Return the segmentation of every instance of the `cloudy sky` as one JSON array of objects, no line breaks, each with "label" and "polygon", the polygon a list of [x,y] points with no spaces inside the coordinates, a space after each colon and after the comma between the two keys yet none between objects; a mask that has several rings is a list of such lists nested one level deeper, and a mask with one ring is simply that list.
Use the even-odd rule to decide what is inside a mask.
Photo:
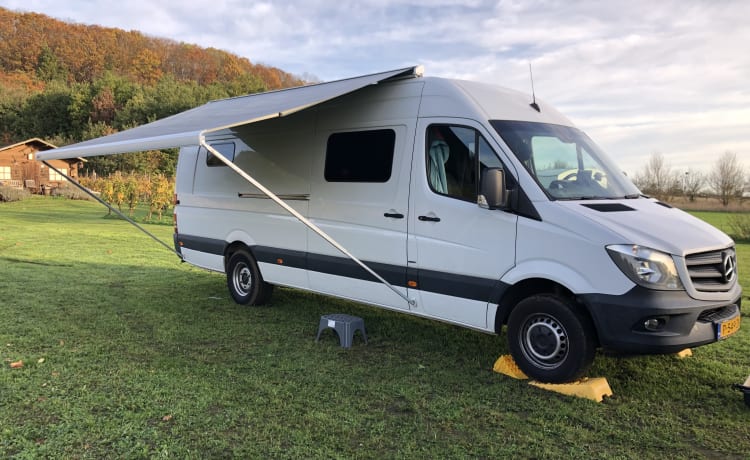
[{"label": "cloudy sky", "polygon": [[536,96],[556,106],[611,154],[626,171],[635,175],[653,152],[660,152],[674,169],[709,170],[718,155],[732,150],[750,168],[750,0],[611,0],[603,1],[361,0],[289,0],[273,2],[245,0],[131,0],[116,2],[105,0],[0,0],[0,5],[13,10],[38,12],[71,22],[109,26],[229,51],[259,63],[275,66],[292,73],[326,81],[423,63],[426,75],[484,81],[530,92],[528,63],[532,63]]}]

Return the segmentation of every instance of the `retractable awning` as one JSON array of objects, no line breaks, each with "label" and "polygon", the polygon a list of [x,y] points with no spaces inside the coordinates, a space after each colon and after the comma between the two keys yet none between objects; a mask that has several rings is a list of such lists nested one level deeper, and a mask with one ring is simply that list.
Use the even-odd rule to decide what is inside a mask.
[{"label": "retractable awning", "polygon": [[[208,144],[205,137],[208,133],[272,118],[285,116],[311,107],[371,85],[397,78],[422,77],[423,71],[421,65],[406,68],[325,83],[214,101],[193,109],[138,127],[111,135],[60,148],[38,153],[37,158],[109,208],[114,209],[87,189],[49,164],[48,160],[113,154],[196,145],[200,145],[306,226],[360,266],[412,306],[417,302],[409,298],[331,237],[275,194]],[[124,218],[162,244],[166,245],[130,219],[115,210]]]},{"label": "retractable awning", "polygon": [[44,161],[48,160],[113,154],[178,147],[199,144],[200,136],[206,133],[291,114],[380,82],[401,77],[422,76],[422,66],[416,66],[379,73],[324,83],[213,101],[193,109],[134,128],[107,136],[47,151],[37,153],[37,158]]}]

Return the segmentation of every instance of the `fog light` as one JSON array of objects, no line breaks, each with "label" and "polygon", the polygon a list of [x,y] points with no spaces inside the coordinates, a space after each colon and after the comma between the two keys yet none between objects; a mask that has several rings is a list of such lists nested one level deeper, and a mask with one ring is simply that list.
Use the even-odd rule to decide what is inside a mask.
[{"label": "fog light", "polygon": [[657,317],[655,318],[650,318],[645,320],[643,324],[644,328],[649,331],[658,331],[662,329],[666,323],[666,319],[662,317]]}]

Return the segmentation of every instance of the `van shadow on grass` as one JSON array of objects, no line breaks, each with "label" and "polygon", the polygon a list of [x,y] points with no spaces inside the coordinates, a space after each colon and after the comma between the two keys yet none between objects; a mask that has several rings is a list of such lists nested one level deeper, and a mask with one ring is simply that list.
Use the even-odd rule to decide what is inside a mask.
[{"label": "van shadow on grass", "polygon": [[[50,262],[34,260],[0,256],[0,260],[13,263],[19,263],[52,267],[71,267],[74,265],[68,264],[64,264],[60,263]],[[0,247],[0,253],[4,248]]]}]

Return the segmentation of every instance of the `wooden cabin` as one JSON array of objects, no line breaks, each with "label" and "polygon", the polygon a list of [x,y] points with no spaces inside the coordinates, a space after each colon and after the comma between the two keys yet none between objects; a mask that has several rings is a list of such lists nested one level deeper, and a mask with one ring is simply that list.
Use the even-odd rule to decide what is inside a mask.
[{"label": "wooden cabin", "polygon": [[[56,146],[37,138],[33,138],[25,141],[3,147],[0,147],[0,185],[27,189],[33,193],[44,193],[58,187],[66,181],[62,176],[36,159],[36,152],[57,148]],[[77,178],[79,169],[83,164],[84,159],[74,158],[73,159],[55,160],[48,161],[52,166],[61,172],[73,178]]]}]

